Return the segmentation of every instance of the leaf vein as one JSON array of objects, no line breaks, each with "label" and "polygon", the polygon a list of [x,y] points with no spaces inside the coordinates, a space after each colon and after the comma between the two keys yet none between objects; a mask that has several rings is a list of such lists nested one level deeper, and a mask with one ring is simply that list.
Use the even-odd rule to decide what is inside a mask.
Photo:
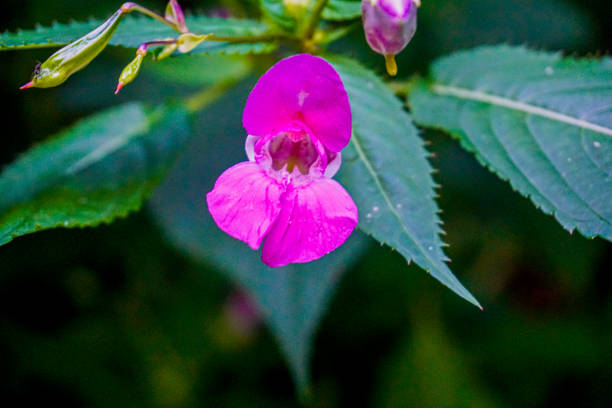
[{"label": "leaf vein", "polygon": [[523,112],[532,115],[539,116],[593,131],[608,136],[612,136],[612,129],[592,123],[583,119],[580,119],[551,110],[487,93],[479,91],[474,91],[467,89],[458,87],[434,84],[432,88],[435,93],[446,96],[453,96],[462,99],[486,103]]}]

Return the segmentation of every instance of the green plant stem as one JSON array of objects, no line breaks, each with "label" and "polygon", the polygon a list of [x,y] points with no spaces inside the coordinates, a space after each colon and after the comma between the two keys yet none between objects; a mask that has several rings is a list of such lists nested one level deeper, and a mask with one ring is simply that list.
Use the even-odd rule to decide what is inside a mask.
[{"label": "green plant stem", "polygon": [[128,9],[131,11],[136,11],[155,19],[167,25],[177,32],[182,33],[180,29],[174,24],[167,20],[162,16],[153,11],[139,5],[134,4]]},{"label": "green plant stem", "polygon": [[326,6],[329,0],[317,0],[315,4],[308,20],[302,37],[304,41],[310,41],[312,38],[320,20],[323,10]]},{"label": "green plant stem", "polygon": [[183,103],[188,112],[193,113],[200,111],[222,96],[225,92],[237,83],[242,78],[236,78],[234,79],[225,81],[215,84],[192,96],[185,99]]},{"label": "green plant stem", "polygon": [[292,42],[298,42],[301,40],[299,38],[286,34],[266,34],[254,36],[220,36],[213,34],[205,40],[207,41],[229,42],[231,43],[249,43],[266,42],[270,42],[280,40],[280,41],[285,40]]}]

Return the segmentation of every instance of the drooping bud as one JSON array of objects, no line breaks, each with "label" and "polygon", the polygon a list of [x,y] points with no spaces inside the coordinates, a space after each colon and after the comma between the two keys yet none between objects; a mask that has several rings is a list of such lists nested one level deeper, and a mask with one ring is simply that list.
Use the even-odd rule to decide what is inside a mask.
[{"label": "drooping bud", "polygon": [[420,4],[420,0],[362,0],[362,10],[364,29],[367,42],[373,50],[385,56],[387,70],[390,75],[395,76],[397,73],[397,67],[394,56],[403,50],[413,37],[416,31],[417,25],[417,9]]},{"label": "drooping bud", "polygon": [[177,42],[177,47],[179,52],[183,53],[187,53],[191,51],[195,48],[202,42],[211,36],[213,34],[208,34],[198,35],[191,33],[185,33],[178,37]]},{"label": "drooping bud", "polygon": [[137,51],[136,56],[123,70],[120,75],[115,94],[118,94],[123,87],[134,80],[138,74],[143,61],[146,54],[146,44],[141,45]]},{"label": "drooping bud", "polygon": [[57,51],[43,63],[37,66],[34,73],[31,81],[20,88],[25,89],[32,87],[46,88],[58,86],[64,82],[73,74],[87,66],[106,46],[110,40],[123,16],[131,10],[123,6],[101,25],[94,30],[77,40]]},{"label": "drooping bud", "polygon": [[185,33],[189,31],[186,26],[184,14],[177,0],[170,0],[166,8],[165,12],[165,16],[166,20],[173,24],[183,33]]}]

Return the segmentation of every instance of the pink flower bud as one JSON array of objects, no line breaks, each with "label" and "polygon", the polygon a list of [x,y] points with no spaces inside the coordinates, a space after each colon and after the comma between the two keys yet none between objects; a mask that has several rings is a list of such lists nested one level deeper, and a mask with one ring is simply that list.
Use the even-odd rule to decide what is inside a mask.
[{"label": "pink flower bud", "polygon": [[362,0],[362,10],[364,29],[367,42],[373,50],[385,56],[387,63],[387,69],[390,75],[394,75],[398,72],[395,63],[394,56],[403,50],[415,34],[417,26],[417,9],[419,2],[415,0]]}]

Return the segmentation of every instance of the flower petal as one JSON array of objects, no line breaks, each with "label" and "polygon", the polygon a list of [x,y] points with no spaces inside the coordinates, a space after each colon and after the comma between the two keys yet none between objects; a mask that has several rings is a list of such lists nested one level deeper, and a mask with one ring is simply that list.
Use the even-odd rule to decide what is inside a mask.
[{"label": "flower petal", "polygon": [[293,263],[299,263],[308,262],[319,258],[341,246],[351,234],[358,222],[358,213],[357,208],[351,197],[341,185],[332,179],[322,178],[307,185],[289,190],[284,197],[281,212],[273,226],[268,233],[263,247],[262,261],[269,266],[275,267]]},{"label": "flower petal", "polygon": [[339,75],[330,64],[323,59],[306,54],[299,54],[280,61],[266,72],[259,80],[249,95],[243,114],[243,126],[249,135],[263,136],[271,134],[277,134],[279,130],[294,120],[302,121],[329,150],[338,152],[347,145],[351,136],[351,112],[347,94]]},{"label": "flower petal", "polygon": [[241,162],[229,168],[218,178],[212,191],[208,193],[206,197],[209,211],[219,228],[229,235],[246,243],[253,249],[258,249],[264,237],[280,213],[282,195],[285,189],[272,178],[266,175],[257,164],[250,162]]}]

